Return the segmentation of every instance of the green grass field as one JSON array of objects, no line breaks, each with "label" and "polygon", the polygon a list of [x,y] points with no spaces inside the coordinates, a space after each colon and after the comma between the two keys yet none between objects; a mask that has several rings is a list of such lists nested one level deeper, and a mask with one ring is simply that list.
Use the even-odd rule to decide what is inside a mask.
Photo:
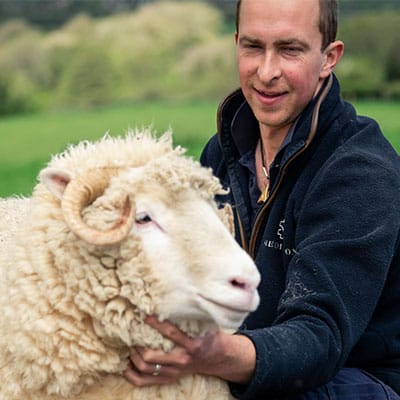
[{"label": "green grass field", "polygon": [[[68,143],[73,143],[85,139],[94,140],[99,138],[108,132],[112,135],[122,135],[130,128],[152,125],[159,135],[170,127],[174,130],[174,142],[188,149],[188,154],[198,157],[201,149],[209,138],[216,130],[216,111],[217,103],[209,102],[184,104],[163,104],[157,103],[125,105],[87,111],[76,111],[27,115],[4,118],[0,119],[0,198],[16,194],[29,195],[35,183],[38,172],[46,163],[52,154],[62,151]],[[359,113],[373,117],[379,122],[383,130],[396,149],[400,152],[400,103],[370,102],[361,102],[355,104]]]},{"label": "green grass field", "polygon": [[215,131],[216,109],[217,103],[208,103],[174,104],[133,104],[86,111],[76,111],[28,115],[4,118],[0,119],[0,198],[16,194],[29,195],[36,181],[37,174],[50,158],[52,154],[62,151],[67,145],[84,139],[95,140],[101,137],[107,132],[113,135],[124,135],[128,129],[137,127],[152,126],[158,135],[172,127],[174,134],[174,143],[188,149],[188,154],[197,157],[206,141]]}]

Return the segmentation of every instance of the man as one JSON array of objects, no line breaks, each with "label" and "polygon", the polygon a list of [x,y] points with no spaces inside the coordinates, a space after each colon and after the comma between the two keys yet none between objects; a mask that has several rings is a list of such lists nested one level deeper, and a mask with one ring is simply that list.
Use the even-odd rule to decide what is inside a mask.
[{"label": "man", "polygon": [[218,115],[218,134],[207,144],[201,159],[232,191],[222,200],[234,204],[237,239],[254,259],[262,275],[259,291],[261,299],[260,307],[247,318],[241,330],[234,336],[215,331],[203,338],[190,339],[168,322],[161,323],[151,317],[147,322],[177,344],[170,354],[146,349],[132,349],[132,364],[126,372],[126,378],[136,385],[169,383],[187,373],[200,373],[218,376],[228,381],[234,396],[240,399],[292,398],[311,399],[400,399],[400,364],[400,263],[399,240],[400,216],[400,159],[384,138],[374,121],[356,116],[354,109],[340,98],[339,85],[332,71],[343,54],[343,43],[336,39],[337,4],[335,0],[242,0],[238,2],[236,40],[238,69],[241,87],[221,104]]}]

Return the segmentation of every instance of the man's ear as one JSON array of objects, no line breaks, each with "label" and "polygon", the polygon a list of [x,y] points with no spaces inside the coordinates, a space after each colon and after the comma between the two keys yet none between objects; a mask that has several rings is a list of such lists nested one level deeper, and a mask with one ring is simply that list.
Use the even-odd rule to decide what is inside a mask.
[{"label": "man's ear", "polygon": [[344,49],[344,43],[338,39],[337,41],[330,43],[323,52],[325,56],[325,61],[322,67],[320,74],[320,78],[323,79],[327,78],[331,74],[343,55]]}]

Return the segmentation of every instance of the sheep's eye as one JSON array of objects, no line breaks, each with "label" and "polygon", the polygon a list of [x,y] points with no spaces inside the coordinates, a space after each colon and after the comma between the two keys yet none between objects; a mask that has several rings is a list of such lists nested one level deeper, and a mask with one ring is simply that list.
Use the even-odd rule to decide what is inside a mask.
[{"label": "sheep's eye", "polygon": [[137,224],[146,224],[152,221],[151,217],[146,213],[144,212],[140,213],[138,213],[135,220]]}]

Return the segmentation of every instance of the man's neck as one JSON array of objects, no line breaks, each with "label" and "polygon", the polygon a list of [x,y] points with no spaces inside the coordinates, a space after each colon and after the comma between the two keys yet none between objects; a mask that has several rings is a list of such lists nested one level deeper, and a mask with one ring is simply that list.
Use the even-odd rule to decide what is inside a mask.
[{"label": "man's neck", "polygon": [[260,135],[262,135],[262,141],[264,148],[264,155],[266,163],[268,166],[272,163],[280,148],[284,140],[290,129],[291,125],[288,125],[283,128],[276,129],[260,124]]}]

